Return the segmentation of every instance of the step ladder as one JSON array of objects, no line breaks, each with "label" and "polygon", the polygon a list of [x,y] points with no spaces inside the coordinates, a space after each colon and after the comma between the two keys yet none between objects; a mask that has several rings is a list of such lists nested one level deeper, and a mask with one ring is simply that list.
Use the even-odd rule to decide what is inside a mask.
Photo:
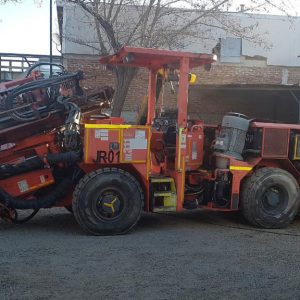
[{"label": "step ladder", "polygon": [[152,210],[154,212],[167,212],[176,211],[177,201],[176,187],[175,184],[174,179],[170,177],[164,177],[160,176],[158,177],[151,177],[150,180],[150,194],[151,198]]}]

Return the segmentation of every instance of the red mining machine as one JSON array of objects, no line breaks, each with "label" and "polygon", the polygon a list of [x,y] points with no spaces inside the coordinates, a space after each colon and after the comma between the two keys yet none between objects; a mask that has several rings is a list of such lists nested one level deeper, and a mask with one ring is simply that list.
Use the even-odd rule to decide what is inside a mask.
[{"label": "red mining machine", "polygon": [[[1,130],[0,153],[0,191],[1,217],[17,222],[17,210],[22,209],[33,209],[33,215],[38,209],[59,206],[72,208],[74,216],[83,229],[92,234],[124,234],[136,224],[143,210],[149,212],[179,212],[186,209],[202,209],[227,212],[240,210],[248,221],[253,225],[266,228],[280,228],[286,226],[293,220],[299,209],[300,125],[294,125],[260,122],[237,113],[230,113],[224,116],[221,126],[205,125],[202,121],[189,119],[187,110],[189,81],[195,78],[189,72],[193,67],[204,66],[208,68],[216,60],[214,55],[128,47],[123,47],[117,54],[101,58],[100,63],[117,67],[141,67],[149,69],[147,125],[126,125],[121,118],[115,118],[85,107],[89,102],[81,95],[79,86],[80,74],[64,74],[48,81],[41,81],[33,74],[20,83],[8,83],[6,87],[1,89],[2,116],[7,119],[4,124],[13,124]],[[176,114],[170,115],[156,110],[159,82],[165,82],[178,79],[178,101]],[[109,99],[102,90],[102,101]],[[76,105],[83,97],[85,105]]]},{"label": "red mining machine", "polygon": [[[70,73],[66,71],[62,65],[52,64],[52,68],[55,72],[51,78],[47,78],[38,70],[50,68],[50,63],[39,63],[29,68],[24,78],[0,84],[0,218],[17,223],[27,221],[37,213],[40,208],[46,208],[54,206],[65,206],[71,211],[70,194],[83,171],[75,164],[82,160],[82,142],[80,134],[80,122],[93,115],[103,117],[102,109],[110,104],[114,91],[111,87],[106,86],[91,90],[82,88],[80,83],[83,78],[83,72]],[[32,211],[26,219],[19,220],[17,210],[28,210]]]}]

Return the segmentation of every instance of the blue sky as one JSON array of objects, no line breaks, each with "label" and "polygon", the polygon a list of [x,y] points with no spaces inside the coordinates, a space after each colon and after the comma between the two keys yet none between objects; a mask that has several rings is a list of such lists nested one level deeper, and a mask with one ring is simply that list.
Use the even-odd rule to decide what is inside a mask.
[{"label": "blue sky", "polygon": [[[49,0],[44,0],[41,5],[38,5],[39,1],[29,0],[23,0],[21,3],[0,5],[0,35],[1,39],[0,46],[0,52],[26,53],[41,54],[49,54]],[[58,32],[55,1],[53,0],[53,32]],[[298,15],[300,15],[300,0],[289,0],[295,8]],[[247,0],[234,0],[235,7],[238,7],[240,3],[247,4]],[[53,47],[53,53],[58,54],[55,45]]]}]

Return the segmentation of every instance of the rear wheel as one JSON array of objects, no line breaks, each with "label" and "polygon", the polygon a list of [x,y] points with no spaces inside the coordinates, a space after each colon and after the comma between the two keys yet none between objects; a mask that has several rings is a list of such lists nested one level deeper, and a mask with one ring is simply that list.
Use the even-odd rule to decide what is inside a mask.
[{"label": "rear wheel", "polygon": [[80,225],[88,232],[97,235],[106,235],[121,234],[126,232],[134,226],[140,218],[143,201],[143,193],[139,182],[129,173],[117,168],[104,168],[88,174],[81,179],[75,190],[73,197],[73,214]]},{"label": "rear wheel", "polygon": [[266,228],[281,228],[285,227],[293,220],[299,209],[299,187],[297,182],[291,174],[281,169],[275,168],[263,168],[256,171],[247,179],[242,188],[241,197],[241,209],[244,216],[250,223],[256,226]]}]

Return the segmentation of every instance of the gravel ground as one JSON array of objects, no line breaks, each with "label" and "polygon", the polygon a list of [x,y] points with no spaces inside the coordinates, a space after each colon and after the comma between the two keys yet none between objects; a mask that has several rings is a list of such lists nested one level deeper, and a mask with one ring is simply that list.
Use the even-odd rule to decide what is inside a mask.
[{"label": "gravel ground", "polygon": [[100,237],[89,236],[82,232],[71,215],[63,209],[42,210],[31,222],[24,225],[15,225],[0,223],[0,299],[172,299],[300,299],[300,217],[289,228],[282,230],[262,230],[253,228],[242,222],[238,214],[227,214],[193,211],[176,215],[165,215],[145,214],[132,232],[124,236]]}]

